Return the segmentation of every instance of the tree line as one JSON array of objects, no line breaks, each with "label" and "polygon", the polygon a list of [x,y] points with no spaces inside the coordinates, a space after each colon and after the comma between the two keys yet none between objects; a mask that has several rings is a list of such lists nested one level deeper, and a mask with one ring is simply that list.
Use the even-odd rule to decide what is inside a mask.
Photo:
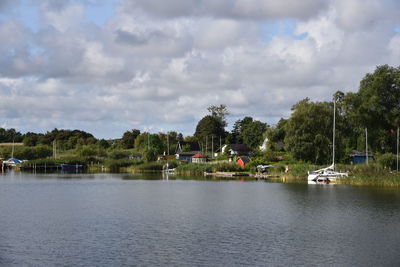
[{"label": "tree line", "polygon": [[[400,123],[400,67],[392,67],[387,65],[377,66],[373,73],[369,73],[361,80],[358,91],[346,93],[338,90],[332,97],[332,101],[314,102],[307,98],[301,100],[292,107],[292,113],[289,118],[280,120],[276,125],[271,126],[266,123],[247,116],[235,122],[230,132],[226,130],[227,124],[226,119],[229,113],[226,105],[210,106],[208,110],[208,114],[198,121],[193,135],[184,137],[181,133],[174,131],[166,133],[156,133],[142,132],[137,129],[128,130],[118,139],[113,140],[97,139],[91,134],[80,130],[60,130],[56,129],[43,134],[30,132],[22,134],[14,129],[6,129],[0,128],[0,142],[23,142],[26,147],[47,147],[49,151],[55,140],[58,149],[65,150],[74,150],[82,156],[104,156],[108,155],[115,158],[121,158],[133,153],[140,153],[146,161],[151,161],[161,154],[174,154],[179,141],[194,141],[199,143],[203,152],[217,151],[224,144],[246,144],[258,154],[266,159],[273,159],[274,153],[285,153],[286,156],[294,159],[317,164],[324,164],[330,162],[332,155],[332,130],[334,101],[336,105],[336,157],[338,162],[349,163],[349,153],[354,150],[365,151],[365,129],[368,129],[368,150],[379,154],[396,153],[396,132]],[[259,150],[265,139],[268,140],[266,153]]]}]

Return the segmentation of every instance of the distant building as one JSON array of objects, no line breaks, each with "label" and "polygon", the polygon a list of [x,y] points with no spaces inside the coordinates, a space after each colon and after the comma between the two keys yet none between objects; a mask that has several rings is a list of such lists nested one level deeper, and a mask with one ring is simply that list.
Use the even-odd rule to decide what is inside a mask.
[{"label": "distant building", "polygon": [[236,160],[237,163],[243,168],[245,168],[246,164],[251,161],[250,160],[247,156],[241,156],[243,157],[238,157]]},{"label": "distant building", "polygon": [[208,157],[207,156],[200,153],[193,155],[192,158],[192,162],[195,163],[204,163],[206,162]]},{"label": "distant building", "polygon": [[240,156],[250,156],[252,155],[252,151],[247,145],[243,144],[232,144],[228,145],[224,145],[222,148],[222,153],[226,153],[226,149],[229,149],[229,154],[233,156],[233,155]]},{"label": "distant building", "polygon": [[182,152],[199,151],[201,150],[198,142],[193,142],[179,141],[177,144],[176,149],[176,153]]},{"label": "distant building", "polygon": [[[367,158],[367,154],[364,152],[353,151],[350,155],[350,160],[351,164],[356,164],[365,163]],[[368,153],[368,160],[370,161],[375,160],[375,158],[372,154]]]},{"label": "distant building", "polygon": [[201,154],[201,151],[200,146],[198,142],[191,142],[179,141],[176,149],[175,156],[177,160],[182,161],[192,162],[192,157],[197,154]]}]

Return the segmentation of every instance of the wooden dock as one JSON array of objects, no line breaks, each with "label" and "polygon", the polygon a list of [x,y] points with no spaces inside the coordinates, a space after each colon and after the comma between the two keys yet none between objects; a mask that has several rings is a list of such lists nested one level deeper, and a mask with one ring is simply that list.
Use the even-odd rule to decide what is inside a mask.
[{"label": "wooden dock", "polygon": [[265,173],[257,173],[253,174],[236,172],[218,172],[212,173],[204,172],[204,176],[223,177],[247,177],[262,180],[264,180],[276,178],[280,178],[280,176],[274,175],[269,175]]},{"label": "wooden dock", "polygon": [[210,173],[204,172],[204,176],[208,176],[225,177],[248,177],[249,175],[248,173],[244,173],[230,172],[220,172]]}]

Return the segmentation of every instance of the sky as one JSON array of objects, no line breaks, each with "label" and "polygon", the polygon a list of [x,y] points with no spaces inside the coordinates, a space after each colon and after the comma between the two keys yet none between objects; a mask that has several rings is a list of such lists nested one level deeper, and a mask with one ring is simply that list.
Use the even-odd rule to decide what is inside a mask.
[{"label": "sky", "polygon": [[198,121],[207,114],[207,106],[224,104],[229,108],[228,131],[236,120],[249,116],[273,126],[281,118],[288,118],[295,103],[307,97],[314,101],[331,101],[334,91],[356,92],[361,79],[379,65],[387,64],[396,67],[400,65],[400,1],[394,0],[137,0],[0,0],[0,128],[14,128],[21,132],[46,132],[55,129],[78,129],[92,133],[98,138],[119,138],[127,130],[136,129],[153,132],[177,131],[192,136]]}]

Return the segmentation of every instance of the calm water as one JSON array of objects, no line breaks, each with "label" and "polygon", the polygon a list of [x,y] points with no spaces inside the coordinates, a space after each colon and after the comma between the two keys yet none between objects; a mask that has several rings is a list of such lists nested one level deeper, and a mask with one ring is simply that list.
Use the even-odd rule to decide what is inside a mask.
[{"label": "calm water", "polygon": [[155,176],[126,175],[122,174],[81,174],[71,175],[10,173],[0,176],[0,266],[116,266],[127,265],[156,266],[160,265],[187,266],[278,266],[301,265],[372,266],[400,266],[400,191],[347,186],[288,184],[260,182],[213,181],[195,180],[157,180]]}]

